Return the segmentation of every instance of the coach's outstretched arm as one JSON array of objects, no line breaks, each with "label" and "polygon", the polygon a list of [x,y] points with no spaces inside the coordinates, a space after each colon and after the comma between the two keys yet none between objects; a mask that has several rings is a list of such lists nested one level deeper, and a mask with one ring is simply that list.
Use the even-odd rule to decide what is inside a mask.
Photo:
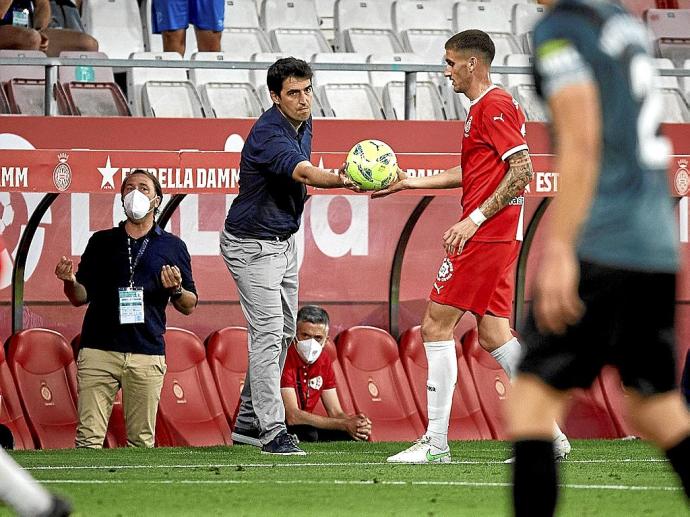
[{"label": "coach's outstretched arm", "polygon": [[56,276],[58,279],[63,281],[63,289],[64,293],[72,305],[76,307],[86,304],[88,301],[88,295],[85,287],[77,281],[74,273],[72,260],[63,256],[56,266],[55,271]]},{"label": "coach's outstretched arm", "polygon": [[310,161],[305,160],[298,163],[291,176],[294,180],[312,187],[325,188],[347,188],[356,191],[361,191],[344,172],[344,165],[339,169],[337,174],[313,165]]},{"label": "coach's outstretched arm", "polygon": [[398,168],[398,180],[385,189],[373,192],[371,198],[377,198],[384,197],[399,191],[409,189],[444,189],[457,188],[462,186],[462,171],[460,165],[446,170],[436,175],[416,178],[408,177],[404,171]]}]

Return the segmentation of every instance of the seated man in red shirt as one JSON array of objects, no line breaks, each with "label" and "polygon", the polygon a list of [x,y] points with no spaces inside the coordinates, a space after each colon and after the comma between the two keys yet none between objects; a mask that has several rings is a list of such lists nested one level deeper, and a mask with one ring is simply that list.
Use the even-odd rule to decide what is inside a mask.
[{"label": "seated man in red shirt", "polygon": [[[281,393],[285,409],[286,421],[288,433],[296,434],[301,441],[367,440],[371,432],[371,422],[364,414],[348,415],[342,410],[337,393],[335,376],[328,353],[322,353],[328,337],[329,319],[327,312],[320,307],[309,305],[301,308],[297,315],[296,339],[289,348],[281,379]],[[316,415],[312,412],[320,399],[329,416]]]}]

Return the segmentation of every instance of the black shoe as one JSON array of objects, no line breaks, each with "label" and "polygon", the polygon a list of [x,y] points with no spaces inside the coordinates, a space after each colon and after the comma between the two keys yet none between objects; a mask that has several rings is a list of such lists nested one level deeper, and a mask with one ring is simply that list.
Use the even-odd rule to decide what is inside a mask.
[{"label": "black shoe", "polygon": [[263,447],[259,439],[260,431],[259,429],[254,427],[246,428],[235,426],[231,435],[234,444],[239,445],[251,445],[257,447]]},{"label": "black shoe", "polygon": [[306,455],[306,452],[298,447],[293,436],[284,431],[283,431],[275,437],[272,441],[262,446],[261,454],[289,455]]},{"label": "black shoe", "polygon": [[71,504],[67,501],[55,495],[52,495],[52,505],[50,509],[46,513],[42,514],[42,517],[66,517],[72,514],[72,509]]}]

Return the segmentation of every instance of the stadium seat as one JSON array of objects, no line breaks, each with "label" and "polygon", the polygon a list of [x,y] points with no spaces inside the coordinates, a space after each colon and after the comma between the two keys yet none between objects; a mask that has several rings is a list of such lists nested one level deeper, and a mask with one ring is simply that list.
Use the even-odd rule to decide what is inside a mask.
[{"label": "stadium seat", "polygon": [[[127,446],[127,436],[122,395],[122,390],[118,390],[114,400],[104,442],[104,447],[111,448]],[[77,361],[80,348],[80,334],[77,334],[70,342],[75,362]]]},{"label": "stadium seat", "polygon": [[608,412],[616,428],[619,437],[626,437],[639,435],[629,424],[625,416],[626,410],[626,393],[621,381],[618,371],[614,367],[606,366],[602,370],[597,379],[599,386],[604,398]]},{"label": "stadium seat", "polygon": [[0,114],[7,114],[11,113],[8,99],[7,98],[4,88],[0,82]]},{"label": "stadium seat", "polygon": [[[360,119],[385,119],[383,108],[374,90],[369,83],[369,76],[367,71],[335,70],[317,70],[314,75],[314,83],[316,92],[323,104],[325,112],[339,118]],[[312,63],[337,63],[341,64],[354,63],[367,63],[365,54],[349,53],[318,53],[313,56]]]},{"label": "stadium seat", "polygon": [[[182,68],[158,68],[134,67],[127,70],[127,78],[129,101],[132,113],[137,116],[172,117],[180,118],[203,117],[204,113],[200,97],[194,86],[187,78],[187,71]],[[130,59],[135,60],[182,60],[181,56],[177,52],[143,53],[131,54]]]},{"label": "stadium seat", "polygon": [[239,405],[240,395],[244,385],[248,364],[248,335],[245,327],[226,327],[210,334],[206,340],[206,355],[209,366],[220,397],[221,404],[229,425],[233,425]]},{"label": "stadium seat", "polygon": [[314,0],[266,0],[262,3],[261,18],[264,28],[269,36],[273,48],[278,52],[283,52],[299,58],[306,59],[315,52],[328,52],[332,50],[321,30]]},{"label": "stadium seat", "polygon": [[[520,105],[524,111],[528,121],[547,121],[547,109],[545,105],[538,95],[532,73],[526,74],[503,74],[503,83],[508,89],[514,98]],[[529,67],[533,66],[533,59],[532,55],[524,54],[512,54],[505,57],[504,65],[509,66],[520,66]]]},{"label": "stadium seat", "polygon": [[673,62],[675,66],[680,67],[686,59],[690,58],[690,23],[690,9],[648,9],[645,14],[645,20],[648,27],[654,34],[656,38],[656,49],[659,57],[669,58]]},{"label": "stadium seat", "polygon": [[36,445],[41,449],[73,448],[75,443],[77,420],[77,395],[76,368],[72,349],[63,336],[57,332],[46,329],[35,328],[17,332],[8,339],[7,362],[14,377],[23,408]]},{"label": "stadium seat", "polygon": [[316,9],[319,21],[321,31],[331,46],[335,46],[335,26],[334,22],[335,0],[316,0]]},{"label": "stadium seat", "polygon": [[139,8],[137,0],[82,0],[82,18],[86,32],[94,37],[99,42],[99,50],[113,59],[125,59],[132,53],[144,51],[144,43],[142,26]]},{"label": "stadium seat", "polygon": [[480,346],[477,332],[470,331],[465,333],[462,339],[462,346],[463,356],[466,360],[469,368],[470,375],[478,396],[480,405],[485,416],[494,439],[504,440],[508,438],[504,415],[507,397],[510,391],[510,381],[506,373],[494,358]]},{"label": "stadium seat", "polygon": [[506,55],[521,53],[523,48],[512,33],[511,18],[510,10],[506,15],[506,8],[500,4],[491,2],[469,2],[457,2],[453,7],[453,31],[457,33],[465,30],[480,27],[491,36],[496,49],[494,63],[502,63]]},{"label": "stadium seat", "polygon": [[[257,117],[263,112],[258,96],[251,83],[249,69],[193,69],[189,71],[190,79],[199,92],[206,115],[219,118]],[[192,60],[209,61],[249,61],[249,57],[239,53],[235,54],[227,53],[213,53],[199,52],[192,55]],[[253,6],[253,0],[249,1]]]},{"label": "stadium seat", "polygon": [[[329,337],[325,346],[324,352],[328,353],[331,360],[335,376],[337,389],[338,398],[342,409],[346,414],[356,414],[348,385],[338,359],[336,346]],[[322,401],[320,399],[313,412],[323,416],[328,416]]]},{"label": "stadium seat", "polygon": [[[671,123],[681,123],[690,122],[690,112],[687,105],[680,87],[679,78],[672,76],[665,76],[657,75],[655,78],[655,86],[656,90],[663,99],[663,107],[662,122]],[[658,58],[654,60],[657,69],[675,69],[672,61],[667,58]]]},{"label": "stadium seat", "polygon": [[395,1],[393,5],[392,13],[394,29],[399,34],[405,51],[414,53],[429,61],[439,63],[443,63],[444,47],[445,43],[453,35],[449,9],[443,2]]},{"label": "stadium seat", "polygon": [[156,443],[160,446],[206,446],[231,444],[230,429],[207,361],[203,344],[196,335],[189,331],[177,328],[168,328],[165,334],[167,372],[164,379],[159,406],[156,430]]},{"label": "stadium seat", "polygon": [[35,445],[25,417],[17,391],[16,385],[6,361],[4,349],[0,347],[0,427],[6,428],[11,435],[12,439],[12,444],[7,443],[3,444],[3,448],[24,449],[34,449]]},{"label": "stadium seat", "polygon": [[[149,52],[163,52],[163,46],[162,35],[153,33],[152,23],[151,19],[152,15],[151,0],[140,0],[140,15],[142,24],[144,44],[144,51]],[[187,28],[185,40],[185,52],[184,59],[190,59],[193,54],[197,51],[197,44],[195,30],[194,26],[190,24]]]},{"label": "stadium seat", "polygon": [[[0,83],[4,87],[10,113],[41,116],[45,114],[45,68],[40,66],[22,65],[14,66],[9,65],[0,67]],[[0,58],[11,58],[38,57],[45,58],[46,54],[40,51],[8,50],[0,50]],[[59,105],[59,114],[70,115],[69,109],[64,105]]]},{"label": "stadium seat", "polygon": [[358,52],[367,54],[376,53],[398,53],[403,51],[403,46],[394,30],[391,11],[392,5],[392,0],[338,0],[335,5],[334,17],[336,49],[341,52]]},{"label": "stadium seat", "polygon": [[[58,70],[58,95],[64,96],[64,100],[73,115],[82,116],[131,116],[125,96],[115,81],[112,69],[108,67],[74,66],[61,66]],[[101,52],[82,52],[64,51],[60,53],[60,58],[79,59],[107,59],[107,55]]]},{"label": "stadium seat", "polygon": [[[680,77],[679,80],[681,87],[681,89],[687,102],[690,106],[690,76]],[[683,70],[690,70],[690,59],[686,59],[683,65]]]},{"label": "stadium seat", "polygon": [[273,51],[271,45],[267,36],[263,30],[254,28],[225,28],[221,37],[221,51],[226,52],[235,52],[240,48],[248,57],[256,53],[269,52]]},{"label": "stadium seat", "polygon": [[[467,365],[462,356],[461,346],[456,346],[456,350],[458,362],[458,381],[454,390],[450,417],[448,438],[452,440],[466,440],[491,439],[491,432],[481,409],[478,398],[473,386]],[[424,423],[428,423],[426,387],[428,365],[419,325],[404,332],[399,339],[399,346],[400,358],[412,389],[413,398]]]},{"label": "stadium seat", "polygon": [[254,0],[226,0],[224,11],[224,28],[252,28],[261,29],[258,11]]},{"label": "stadium seat", "polygon": [[597,438],[617,438],[622,437],[616,423],[609,412],[609,408],[597,378],[589,389],[577,389],[570,391],[569,410],[562,427],[563,432],[570,438],[580,439]]},{"label": "stadium seat", "polygon": [[532,54],[532,35],[533,29],[536,24],[546,13],[546,9],[543,5],[520,3],[516,3],[513,7],[511,21],[512,32],[520,43],[525,53]]},{"label": "stadium seat", "polygon": [[[404,119],[405,97],[405,72],[390,72],[370,71],[369,75],[371,84],[382,100],[387,119]],[[416,120],[442,120],[447,118],[446,107],[435,83],[431,81],[429,73],[417,73],[416,94]],[[380,63],[399,63],[430,64],[421,57],[407,52],[397,54],[372,54],[367,58],[367,62],[375,64]]]},{"label": "stadium seat", "polygon": [[412,441],[423,435],[425,429],[414,401],[408,381],[399,358],[397,345],[394,339],[386,332],[377,328],[360,326],[345,330],[337,336],[336,341],[340,362],[347,381],[356,411],[365,413],[372,421],[371,441]]}]

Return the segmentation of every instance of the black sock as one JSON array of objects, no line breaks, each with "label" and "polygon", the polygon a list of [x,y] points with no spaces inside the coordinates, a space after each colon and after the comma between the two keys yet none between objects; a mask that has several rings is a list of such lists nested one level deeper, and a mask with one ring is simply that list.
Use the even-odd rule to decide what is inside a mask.
[{"label": "black sock", "polygon": [[666,455],[681,481],[687,497],[690,498],[690,435],[687,436],[676,445],[666,451]]},{"label": "black sock", "polygon": [[516,517],[550,517],[554,515],[557,497],[557,475],[552,440],[524,440],[515,442],[514,449],[515,454],[513,498]]}]

